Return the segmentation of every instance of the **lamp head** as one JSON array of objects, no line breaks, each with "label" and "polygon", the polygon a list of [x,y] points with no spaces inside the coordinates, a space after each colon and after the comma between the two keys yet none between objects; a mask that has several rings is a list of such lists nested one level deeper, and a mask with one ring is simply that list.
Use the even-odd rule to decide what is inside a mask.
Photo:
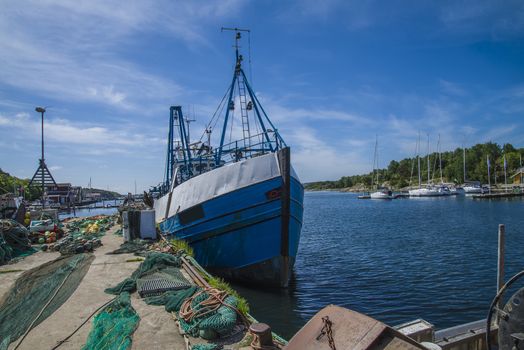
[{"label": "lamp head", "polygon": [[40,107],[36,107],[35,110],[36,112],[40,113],[44,113],[46,111],[45,108]]}]

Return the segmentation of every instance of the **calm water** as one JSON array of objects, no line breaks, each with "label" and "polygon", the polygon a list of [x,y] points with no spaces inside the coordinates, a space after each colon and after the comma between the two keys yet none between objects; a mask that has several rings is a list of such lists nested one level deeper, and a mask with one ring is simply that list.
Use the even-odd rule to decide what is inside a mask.
[{"label": "calm water", "polygon": [[[71,217],[87,217],[99,215],[110,215],[114,214],[118,212],[118,208],[85,208],[81,209],[76,209],[75,213],[74,211],[60,213],[58,218],[63,219]],[[123,202],[120,200],[110,200],[106,201],[97,202],[91,206],[119,205]]]},{"label": "calm water", "polygon": [[395,325],[418,318],[423,318],[441,328],[485,318],[496,289],[497,231],[499,222],[506,224],[506,279],[524,268],[524,199],[481,201],[463,197],[401,199],[390,201],[360,200],[353,194],[333,192],[314,192],[305,194],[304,224],[295,269],[293,285],[288,291],[259,291],[236,286],[241,293],[249,299],[252,313],[258,320],[271,324],[274,330],[288,338],[320,309],[329,304],[337,304],[372,316],[390,325]]}]

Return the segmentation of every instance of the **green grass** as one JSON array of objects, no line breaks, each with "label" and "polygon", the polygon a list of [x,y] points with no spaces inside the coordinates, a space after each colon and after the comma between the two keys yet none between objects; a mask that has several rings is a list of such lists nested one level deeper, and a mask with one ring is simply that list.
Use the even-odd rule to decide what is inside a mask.
[{"label": "green grass", "polygon": [[237,299],[237,309],[245,316],[247,316],[249,312],[249,305],[246,299],[242,297],[226,282],[222,278],[216,277],[211,277],[207,279],[210,286],[226,292]]},{"label": "green grass", "polygon": [[171,239],[169,242],[175,251],[179,251],[181,250],[185,252],[185,253],[193,258],[194,254],[193,250],[188,243],[184,240],[175,239]]}]

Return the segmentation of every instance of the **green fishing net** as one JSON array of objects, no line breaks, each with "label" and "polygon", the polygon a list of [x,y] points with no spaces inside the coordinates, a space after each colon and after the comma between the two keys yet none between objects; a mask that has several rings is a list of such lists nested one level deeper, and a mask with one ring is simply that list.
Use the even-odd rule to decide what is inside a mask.
[{"label": "green fishing net", "polygon": [[156,252],[152,252],[147,254],[146,258],[140,265],[137,270],[134,271],[131,277],[127,278],[114,287],[105,289],[106,293],[117,295],[123,292],[132,292],[136,291],[138,279],[156,272],[159,272],[168,268],[179,268],[181,265],[181,261],[179,257],[168,254]]},{"label": "green fishing net", "polygon": [[[194,337],[201,337],[207,339],[215,338],[219,334],[224,336],[230,333],[235,325],[237,320],[237,315],[235,311],[229,307],[222,305],[215,311],[205,314],[201,317],[195,317],[187,323],[177,312],[177,317],[184,332]],[[191,301],[191,307],[195,312],[206,307],[205,302],[209,296],[205,291]],[[233,307],[237,307],[237,300],[234,296],[229,296],[223,301],[227,304]]]},{"label": "green fishing net", "polygon": [[0,220],[0,265],[5,264],[15,258],[33,254],[36,250],[32,248],[28,236],[29,233],[27,229],[16,221],[8,219]]},{"label": "green fishing net", "polygon": [[2,341],[0,349],[23,335],[30,326],[35,327],[60,307],[74,292],[87,272],[94,257],[90,254],[80,254],[57,259],[25,272],[19,277],[5,298],[3,303],[0,307],[0,333]]},{"label": "green fishing net", "polygon": [[196,286],[193,286],[186,289],[179,290],[175,291],[169,291],[162,294],[158,296],[154,296],[145,298],[145,302],[150,305],[164,305],[167,312],[178,312],[184,301],[192,296],[196,292],[200,290],[200,288]]},{"label": "green fishing net", "polygon": [[[187,299],[191,297],[197,292],[201,291],[200,287],[193,286],[178,290],[165,292],[160,295],[151,297],[145,298],[145,302],[151,305],[164,305],[167,312],[176,312],[182,328],[187,333],[195,337],[212,338],[218,335],[225,335],[231,332],[237,321],[237,315],[235,311],[229,307],[222,305],[216,310],[194,318],[190,322],[185,322],[178,314],[183,303]],[[134,272],[131,277],[127,278],[114,287],[104,290],[108,293],[113,294],[119,294],[123,292],[127,292],[131,293],[137,290],[137,285],[149,278],[158,277],[168,280],[185,280],[178,269],[181,267],[181,259],[174,255],[156,252],[151,252]],[[206,307],[204,301],[209,298],[208,292],[203,292],[191,301],[191,307],[195,312]],[[233,307],[237,307],[237,300],[234,296],[229,296],[223,301]]]},{"label": "green fishing net", "polygon": [[129,293],[123,292],[115,298],[115,300],[107,306],[99,313],[95,317],[93,321],[93,327],[89,335],[86,343],[82,349],[85,350],[104,349],[111,350],[124,350],[130,348],[132,341],[132,336],[138,325],[140,318],[134,309],[131,305]]}]

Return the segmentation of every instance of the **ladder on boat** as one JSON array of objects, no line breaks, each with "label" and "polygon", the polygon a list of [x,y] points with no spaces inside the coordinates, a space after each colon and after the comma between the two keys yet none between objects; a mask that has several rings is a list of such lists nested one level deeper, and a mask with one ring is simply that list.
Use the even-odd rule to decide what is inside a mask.
[{"label": "ladder on boat", "polygon": [[246,89],[244,80],[242,74],[239,74],[237,79],[238,83],[238,89],[240,105],[242,125],[243,135],[243,141],[245,150],[247,151],[251,145],[250,134],[249,118],[248,111],[248,104],[246,96]]}]

